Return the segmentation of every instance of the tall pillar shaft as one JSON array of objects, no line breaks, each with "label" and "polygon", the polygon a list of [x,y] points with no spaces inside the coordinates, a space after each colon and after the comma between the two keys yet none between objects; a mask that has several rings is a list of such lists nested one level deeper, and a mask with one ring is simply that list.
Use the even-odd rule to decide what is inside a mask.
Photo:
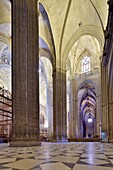
[{"label": "tall pillar shaft", "polygon": [[76,121],[78,108],[77,106],[78,100],[77,102],[76,88],[76,83],[74,79],[72,79],[70,85],[70,89],[71,93],[70,98],[70,115],[69,130],[69,136],[74,138],[75,136],[76,138],[76,129],[77,131],[76,126],[77,121],[76,123],[77,119]]},{"label": "tall pillar shaft", "polygon": [[[112,55],[110,56],[109,65],[109,95],[108,102],[109,100],[108,107],[108,114],[109,118],[108,116],[109,131],[109,141],[112,142],[113,142],[113,74],[111,70],[112,70],[113,66],[113,58],[112,60],[113,57],[113,53],[111,53]],[[112,46],[112,50],[113,52],[113,48]]]},{"label": "tall pillar shaft", "polygon": [[63,70],[62,73],[62,137],[65,141],[67,138],[67,99],[66,84],[66,70]]},{"label": "tall pillar shaft", "polygon": [[101,75],[102,79],[101,80],[101,84],[102,98],[102,132],[105,132],[107,135],[108,137],[108,74],[107,65],[103,67],[102,68]]},{"label": "tall pillar shaft", "polygon": [[13,29],[12,27],[13,37],[13,53],[12,74],[12,78],[13,78],[12,82],[13,90],[12,88],[13,106],[13,130],[11,146],[26,146],[39,145],[39,90],[39,79],[38,70],[39,66],[38,61],[38,27],[37,4],[37,0],[13,0],[12,5],[12,21]]},{"label": "tall pillar shaft", "polygon": [[53,134],[54,139],[58,141],[64,139],[62,138],[66,139],[67,137],[67,120],[66,103],[66,71],[64,74],[60,68],[56,68],[56,70],[54,70],[53,77],[53,130],[54,136]]},{"label": "tall pillar shaft", "polygon": [[[106,86],[102,91],[102,104],[104,104],[104,101],[106,101],[106,107],[103,105],[102,106],[104,107],[107,114],[106,118],[104,115],[104,121],[102,123],[102,129],[103,127],[106,128],[107,126],[107,134],[109,137],[109,142],[113,142],[113,1],[111,0],[109,0],[108,3],[109,6],[108,21],[105,33],[105,38],[104,53],[102,63],[103,65],[102,70],[105,70],[106,68],[106,73],[101,76],[103,77],[105,74],[105,78],[107,78],[107,82],[106,80],[104,83],[105,86],[105,82],[106,82]],[[106,126],[103,124],[106,123]],[[104,96],[105,93],[105,98]],[[104,111],[102,114],[103,115]]]},{"label": "tall pillar shaft", "polygon": [[53,134],[53,93],[52,88],[49,84],[47,87],[47,108],[46,106],[47,110],[48,124],[48,139],[52,139],[51,138]]},{"label": "tall pillar shaft", "polygon": [[62,82],[61,69],[56,69],[55,71],[54,69],[53,76],[53,126],[54,140],[61,140],[62,138]]},{"label": "tall pillar shaft", "polygon": [[[96,99],[96,105],[97,103],[96,112],[96,116],[95,129],[95,134],[99,135],[100,137],[100,131],[101,133],[100,129],[101,131],[101,97],[99,93],[97,94],[99,94]],[[99,91],[100,91],[100,90],[99,89]]]}]

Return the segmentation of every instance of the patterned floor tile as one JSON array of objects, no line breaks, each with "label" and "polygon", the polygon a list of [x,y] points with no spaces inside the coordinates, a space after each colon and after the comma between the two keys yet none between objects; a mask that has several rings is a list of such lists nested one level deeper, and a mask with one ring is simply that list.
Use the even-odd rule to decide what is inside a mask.
[{"label": "patterned floor tile", "polygon": [[3,165],[5,167],[14,168],[24,170],[22,169],[27,169],[25,170],[35,167],[37,165],[41,164],[43,161],[38,161],[40,160],[36,161],[38,160],[28,159],[24,159],[11,163]]},{"label": "patterned floor tile", "polygon": [[37,147],[19,147],[13,148],[15,147],[9,147],[9,144],[0,144],[0,170],[113,170],[113,144],[98,143],[94,142],[96,143],[90,142],[92,143],[83,142],[85,143],[42,143],[42,145]]},{"label": "patterned floor tile", "polygon": [[107,159],[107,157],[103,154],[97,154],[93,153],[91,154],[82,154],[81,157],[86,158],[91,158],[89,159],[98,158]]},{"label": "patterned floor tile", "polygon": [[79,157],[78,158],[76,157],[62,156],[58,156],[50,160],[55,161],[63,162],[70,163],[76,163],[78,161]]},{"label": "patterned floor tile", "polygon": [[29,158],[35,155],[31,154],[20,154],[16,157],[21,158]]},{"label": "patterned floor tile", "polygon": [[97,159],[81,159],[76,163],[81,164],[85,164],[89,165],[87,164],[92,165],[105,165],[109,163],[108,161],[105,161]]},{"label": "patterned floor tile", "polygon": [[0,163],[4,163],[13,162],[17,159],[15,158],[8,158],[8,157],[4,159],[0,159]]},{"label": "patterned floor tile", "polygon": [[58,162],[60,163],[53,163],[40,165],[40,166],[42,169],[43,170],[59,170],[57,169],[62,170],[70,170],[72,169],[62,163]]},{"label": "patterned floor tile", "polygon": [[72,169],[75,165],[74,163],[63,163],[63,164]]},{"label": "patterned floor tile", "polygon": [[83,165],[77,165],[79,164],[75,165],[75,167],[71,170],[113,170],[113,168],[111,168],[109,167],[110,168],[106,167],[101,166],[103,167],[99,166]]}]

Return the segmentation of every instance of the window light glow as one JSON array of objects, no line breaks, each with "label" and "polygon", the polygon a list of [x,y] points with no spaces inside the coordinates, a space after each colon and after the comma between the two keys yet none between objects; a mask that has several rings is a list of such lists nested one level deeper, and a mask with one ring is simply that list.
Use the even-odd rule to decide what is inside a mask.
[{"label": "window light glow", "polygon": [[89,119],[88,117],[88,122],[91,123],[93,121],[91,117]]}]

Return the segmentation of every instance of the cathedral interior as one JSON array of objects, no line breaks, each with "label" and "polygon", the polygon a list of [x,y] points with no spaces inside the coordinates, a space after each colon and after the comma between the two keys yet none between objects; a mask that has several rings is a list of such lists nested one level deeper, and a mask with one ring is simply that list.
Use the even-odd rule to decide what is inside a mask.
[{"label": "cathedral interior", "polygon": [[11,170],[59,170],[83,170],[112,170],[113,168],[113,102],[113,68],[112,64],[113,56],[113,0],[56,0],[52,1],[48,0],[0,0],[0,151],[0,169]]}]

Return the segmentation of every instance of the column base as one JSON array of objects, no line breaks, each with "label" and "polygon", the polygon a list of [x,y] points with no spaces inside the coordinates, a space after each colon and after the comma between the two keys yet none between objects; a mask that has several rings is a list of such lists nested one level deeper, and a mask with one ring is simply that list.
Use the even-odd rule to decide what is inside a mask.
[{"label": "column base", "polygon": [[56,138],[58,139],[54,138],[53,137],[52,142],[54,142],[59,143],[57,142],[61,143],[64,142],[68,142],[68,139],[66,138]]},{"label": "column base", "polygon": [[55,143],[58,141],[56,139],[52,139],[52,142]]},{"label": "column base", "polygon": [[68,142],[68,141],[67,137],[63,137],[65,138],[62,138],[62,142],[65,142],[63,143],[67,142]]},{"label": "column base", "polygon": [[57,139],[57,143],[58,142],[64,143],[69,141],[65,138],[61,138],[63,139]]},{"label": "column base", "polygon": [[107,136],[106,138],[101,140],[101,143],[108,143],[109,142],[109,138]]},{"label": "column base", "polygon": [[37,146],[41,146],[41,142],[39,141],[34,140],[32,141],[33,140],[29,141],[24,141],[18,140],[20,141],[11,141],[10,144],[11,147],[24,147]]},{"label": "column base", "polygon": [[109,138],[108,141],[108,143],[113,143],[113,138]]}]

